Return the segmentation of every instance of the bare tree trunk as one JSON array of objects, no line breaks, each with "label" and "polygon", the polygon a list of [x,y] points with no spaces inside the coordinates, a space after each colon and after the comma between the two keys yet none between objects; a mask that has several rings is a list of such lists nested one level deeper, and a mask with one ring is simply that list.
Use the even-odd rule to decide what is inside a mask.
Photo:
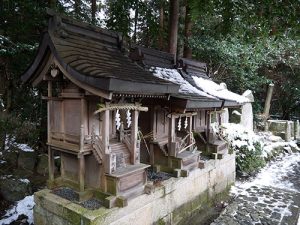
[{"label": "bare tree trunk", "polygon": [[178,26],[179,12],[179,0],[170,0],[170,7],[169,26],[169,52],[175,55],[176,55],[177,49]]},{"label": "bare tree trunk", "polygon": [[158,43],[160,51],[161,50],[163,50],[164,46],[163,41],[164,25],[164,10],[163,3],[162,0],[160,5],[159,12],[159,38]]},{"label": "bare tree trunk", "polygon": [[74,8],[75,12],[75,16],[78,17],[80,14],[80,5],[81,1],[79,0],[75,0]]},{"label": "bare tree trunk", "polygon": [[96,22],[96,0],[91,0],[91,4],[92,18],[92,24],[94,24],[95,26]]},{"label": "bare tree trunk", "polygon": [[55,9],[56,7],[56,0],[48,0],[48,4],[51,9]]},{"label": "bare tree trunk", "polygon": [[135,14],[134,25],[134,29],[133,42],[136,43],[137,35],[137,30],[138,16],[138,0],[136,0],[135,3]]},{"label": "bare tree trunk", "polygon": [[188,58],[192,58],[192,49],[189,47],[188,42],[192,32],[192,25],[191,14],[191,10],[189,5],[188,0],[186,0],[186,7],[185,24],[185,29],[184,34],[185,38],[184,45],[184,50],[183,57]]}]

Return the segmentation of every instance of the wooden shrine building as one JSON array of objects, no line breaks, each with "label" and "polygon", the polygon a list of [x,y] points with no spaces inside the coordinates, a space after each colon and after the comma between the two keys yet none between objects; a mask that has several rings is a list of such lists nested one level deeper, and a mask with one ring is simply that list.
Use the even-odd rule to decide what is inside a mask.
[{"label": "wooden shrine building", "polygon": [[[172,54],[136,46],[129,49],[126,43],[118,33],[102,29],[50,12],[48,29],[43,35],[36,57],[22,77],[23,81],[34,86],[42,86],[45,91],[43,98],[48,102],[48,129],[49,187],[70,186],[76,190],[82,200],[95,196],[101,198],[107,206],[126,205],[126,200],[143,193],[147,182],[146,168],[151,165],[160,170],[172,173],[177,176],[187,176],[190,171],[199,167],[200,151],[218,154],[226,154],[227,146],[224,142],[213,136],[211,130],[211,118],[214,112],[216,120],[221,120],[218,112],[227,107],[238,107],[243,103],[219,96],[217,91],[210,93],[199,86],[199,79],[210,82],[205,64],[187,59],[175,60]],[[59,177],[54,174],[54,155],[61,155],[61,165]]]}]

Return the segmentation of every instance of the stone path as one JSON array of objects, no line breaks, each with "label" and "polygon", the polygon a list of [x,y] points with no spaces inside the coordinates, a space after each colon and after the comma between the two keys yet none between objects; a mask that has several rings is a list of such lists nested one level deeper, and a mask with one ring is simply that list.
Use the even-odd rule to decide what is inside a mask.
[{"label": "stone path", "polygon": [[295,154],[284,156],[276,162],[262,170],[254,180],[244,183],[238,183],[232,190],[232,194],[236,196],[233,201],[211,225],[297,225],[300,209],[300,153],[295,153]]}]

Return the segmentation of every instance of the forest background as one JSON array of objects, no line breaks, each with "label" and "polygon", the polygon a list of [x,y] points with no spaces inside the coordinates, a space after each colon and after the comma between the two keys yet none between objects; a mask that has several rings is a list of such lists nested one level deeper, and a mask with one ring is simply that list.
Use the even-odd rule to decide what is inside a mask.
[{"label": "forest background", "polygon": [[5,150],[5,141],[8,137],[12,137],[21,143],[27,143],[41,151],[45,148],[47,116],[45,103],[41,98],[44,91],[22,84],[20,77],[32,61],[38,48],[40,38],[47,25],[46,7],[51,8],[58,12],[98,26],[120,32],[127,39],[129,44],[137,44],[174,53],[181,56],[207,62],[210,74],[216,82],[225,82],[230,90],[241,94],[248,89],[252,90],[255,98],[254,109],[255,113],[261,113],[268,83],[275,83],[275,88],[270,115],[277,118],[288,119],[300,117],[300,0],[142,0],[13,0],[0,0],[0,152]]}]

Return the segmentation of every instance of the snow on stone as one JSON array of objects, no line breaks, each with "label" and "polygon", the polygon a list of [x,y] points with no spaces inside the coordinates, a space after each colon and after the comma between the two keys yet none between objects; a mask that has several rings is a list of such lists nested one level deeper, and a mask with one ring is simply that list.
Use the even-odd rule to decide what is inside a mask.
[{"label": "snow on stone", "polygon": [[235,110],[231,113],[239,116],[242,116],[242,114],[236,110]]},{"label": "snow on stone", "polygon": [[26,144],[17,144],[17,147],[21,150],[27,152],[33,152],[34,151],[31,147]]},{"label": "snow on stone", "polygon": [[236,94],[228,90],[225,86],[220,84],[220,85],[216,83],[211,80],[195,76],[192,76],[193,79],[198,87],[202,90],[210,95],[223,99],[228,100],[235,101],[239,103],[244,103],[249,102],[249,99],[241,95]]},{"label": "snow on stone", "polygon": [[243,146],[248,146],[249,151],[250,150],[255,150],[255,143],[260,142],[259,136],[258,136],[251,130],[246,129],[245,127],[239,124],[229,123],[223,123],[221,127],[222,136],[227,138],[226,139],[229,141],[231,146],[235,149],[237,149],[235,147],[239,148]]},{"label": "snow on stone", "polygon": [[1,160],[0,159],[0,164],[5,164],[6,162],[7,161]]},{"label": "snow on stone", "polygon": [[31,182],[27,179],[18,179],[23,183],[29,184]]},{"label": "snow on stone", "polygon": [[176,84],[180,85],[180,87],[179,92],[185,94],[195,94],[206,97],[214,99],[216,98],[200,90],[193,86],[181,76],[179,72],[175,69],[171,69],[156,67],[152,67],[149,69],[153,74],[153,75],[161,79],[172,82]]},{"label": "snow on stone", "polygon": [[12,208],[6,211],[6,213],[3,218],[3,219],[0,220],[0,224],[9,224],[14,221],[17,220],[18,217],[23,214],[27,216],[28,218],[28,222],[29,224],[33,223],[33,208],[35,203],[34,202],[34,198],[32,194],[31,196],[27,196],[23,199],[17,202],[15,206]]},{"label": "snow on stone", "polygon": [[15,141],[15,137],[12,137],[8,135],[5,140],[5,150],[9,150],[11,146],[12,146],[16,147],[22,151],[28,152],[32,152],[34,151],[29,145],[25,144],[20,144]]}]

